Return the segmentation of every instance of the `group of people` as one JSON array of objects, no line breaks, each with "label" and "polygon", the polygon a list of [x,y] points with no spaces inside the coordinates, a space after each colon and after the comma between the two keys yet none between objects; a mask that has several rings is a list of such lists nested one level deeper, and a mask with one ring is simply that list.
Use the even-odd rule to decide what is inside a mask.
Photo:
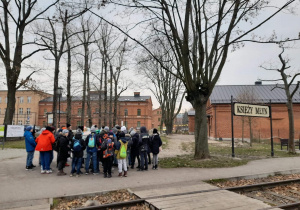
[{"label": "group of people", "polygon": [[24,134],[27,154],[26,171],[35,167],[32,163],[35,151],[39,151],[40,155],[41,174],[52,174],[51,164],[54,156],[53,150],[57,152],[57,160],[58,176],[67,175],[64,171],[65,166],[68,166],[67,161],[70,156],[72,159],[72,164],[70,176],[79,176],[83,173],[80,169],[84,168],[86,176],[91,173],[95,175],[100,173],[100,166],[103,166],[104,178],[112,178],[112,165],[118,166],[118,177],[127,177],[128,173],[128,168],[134,169],[136,160],[138,171],[147,171],[149,163],[151,165],[151,158],[150,153],[153,153],[152,165],[152,169],[158,169],[158,155],[161,148],[162,142],[157,129],[154,128],[151,136],[144,126],[137,130],[130,128],[129,130],[124,126],[116,126],[110,129],[107,125],[99,128],[95,124],[91,127],[90,132],[84,139],[83,136],[84,127],[79,125],[74,135],[71,125],[67,123],[67,126],[58,129],[48,126],[42,129],[41,134],[35,139],[32,126],[27,127]]}]

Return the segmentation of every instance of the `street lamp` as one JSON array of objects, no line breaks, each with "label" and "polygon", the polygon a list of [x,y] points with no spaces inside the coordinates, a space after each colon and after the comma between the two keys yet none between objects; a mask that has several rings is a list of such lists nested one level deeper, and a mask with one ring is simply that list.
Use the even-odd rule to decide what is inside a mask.
[{"label": "street lamp", "polygon": [[21,97],[17,97],[17,116],[16,125],[19,125],[18,121],[19,107],[19,98]]},{"label": "street lamp", "polygon": [[57,90],[56,94],[57,93],[59,97],[59,117],[58,126],[60,129],[60,111],[61,113],[60,108],[60,99],[62,95],[63,88],[62,87],[58,87]]},{"label": "street lamp", "polygon": [[124,111],[125,117],[125,121],[124,124],[126,128],[127,126],[126,119],[127,113],[128,115],[128,110],[126,109]]}]

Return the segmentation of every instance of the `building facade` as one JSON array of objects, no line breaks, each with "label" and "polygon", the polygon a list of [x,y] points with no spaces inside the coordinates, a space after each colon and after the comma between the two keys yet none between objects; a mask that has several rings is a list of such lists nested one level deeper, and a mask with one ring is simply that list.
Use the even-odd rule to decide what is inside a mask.
[{"label": "building facade", "polygon": [[[275,85],[231,85],[227,86],[216,86],[212,93],[207,105],[207,120],[208,136],[213,139],[232,139],[231,125],[232,127],[231,118],[231,95],[233,96],[234,102],[239,102],[251,104],[255,104],[270,105],[271,101],[272,114],[273,136],[275,138],[288,138],[289,134],[289,130],[288,113],[286,103],[286,98],[284,90],[279,88],[274,89]],[[270,118],[233,116],[234,132],[234,137],[240,139],[250,139],[250,125],[254,139],[268,139],[271,137]],[[295,132],[295,138],[299,140],[300,134],[300,100],[299,89],[293,99],[294,120]],[[194,133],[195,125],[195,112],[193,111],[188,112],[189,118],[189,133]],[[244,97],[244,100],[242,95],[248,95],[248,99]],[[296,86],[291,86],[292,90]]]},{"label": "building facade", "polygon": [[153,110],[152,113],[152,124],[151,128],[156,128],[161,131],[162,129],[163,131],[164,124],[162,128],[161,127],[162,114],[162,110],[159,106],[159,108]]},{"label": "building facade", "polygon": [[[133,127],[138,129],[142,126],[146,126],[148,129],[151,128],[152,116],[152,103],[151,96],[141,96],[139,92],[135,92],[133,96],[121,96],[118,98],[117,109],[117,124],[121,125],[126,125],[127,128]],[[82,102],[82,97],[73,97],[72,100],[71,118],[71,122],[67,122],[66,118],[67,104],[66,97],[62,97],[60,100],[60,110],[57,110],[58,115],[57,116],[58,124],[55,126],[64,126],[69,123],[75,128],[81,124]],[[92,124],[95,124],[99,126],[104,126],[104,118],[106,118],[106,124],[107,126],[110,118],[111,120],[113,115],[108,113],[110,108],[108,103],[107,108],[105,112],[104,99],[99,92],[93,91],[90,93],[91,99],[91,106]],[[53,100],[52,96],[44,99],[39,102],[39,108],[38,125],[45,126],[51,124],[52,106]],[[89,119],[87,113],[87,107],[85,104],[85,126],[89,126]],[[102,104],[101,109],[101,118],[99,115],[99,100]],[[101,125],[99,125],[99,119],[101,119]],[[60,120],[58,119],[60,114]],[[101,97],[101,100],[98,98]],[[112,109],[113,112],[113,106]]]},{"label": "building facade", "polygon": [[[36,125],[38,124],[39,114],[39,101],[51,96],[51,94],[45,93],[46,92],[27,90],[16,90],[16,95],[15,112],[12,124],[25,125]],[[3,124],[4,122],[5,115],[7,104],[7,90],[1,90],[0,93],[0,123]]]}]

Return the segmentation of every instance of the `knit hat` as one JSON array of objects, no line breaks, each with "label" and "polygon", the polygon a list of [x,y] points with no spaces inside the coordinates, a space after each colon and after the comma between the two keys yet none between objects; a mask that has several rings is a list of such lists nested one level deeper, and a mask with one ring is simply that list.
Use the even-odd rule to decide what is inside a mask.
[{"label": "knit hat", "polygon": [[96,131],[95,127],[91,127],[90,131],[92,132],[90,133],[95,133]]},{"label": "knit hat", "polygon": [[156,133],[158,133],[158,131],[155,127],[153,130],[153,134]]},{"label": "knit hat", "polygon": [[135,135],[136,133],[137,132],[133,129],[130,133],[131,136]]},{"label": "knit hat", "polygon": [[120,132],[119,136],[120,138],[125,137],[125,133],[124,132]]},{"label": "knit hat", "polygon": [[82,126],[78,126],[78,127],[82,132],[84,129],[84,127]]},{"label": "knit hat", "polygon": [[82,130],[78,128],[76,131],[76,134],[82,134]]},{"label": "knit hat", "polygon": [[66,128],[67,126],[67,128],[71,126],[71,124],[67,123]]},{"label": "knit hat", "polygon": [[29,127],[25,127],[27,128],[24,130],[29,131],[32,129],[32,126],[27,126]]},{"label": "knit hat", "polygon": [[53,127],[47,126],[46,129],[47,130],[51,132],[56,129]]},{"label": "knit hat", "polygon": [[121,131],[125,132],[123,131],[127,130],[125,126],[122,126],[121,129]]},{"label": "knit hat", "polygon": [[109,132],[108,135],[109,136],[113,136],[114,135],[113,132]]},{"label": "knit hat", "polygon": [[122,128],[118,125],[114,126],[119,130]]},{"label": "knit hat", "polygon": [[109,132],[109,127],[107,126],[105,126],[104,129],[106,132]]},{"label": "knit hat", "polygon": [[113,127],[112,130],[112,132],[116,134],[118,130],[116,129],[118,128]]},{"label": "knit hat", "polygon": [[64,134],[69,133],[69,130],[65,129],[61,132]]}]

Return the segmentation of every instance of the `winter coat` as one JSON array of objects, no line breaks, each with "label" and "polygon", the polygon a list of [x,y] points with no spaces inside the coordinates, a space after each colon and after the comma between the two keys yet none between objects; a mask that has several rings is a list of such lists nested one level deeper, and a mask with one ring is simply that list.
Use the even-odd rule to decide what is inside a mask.
[{"label": "winter coat", "polygon": [[25,139],[26,150],[27,152],[31,152],[35,150],[36,145],[37,145],[31,132],[29,131],[25,131],[24,135]]},{"label": "winter coat", "polygon": [[[97,152],[99,147],[101,146],[99,141],[99,137],[96,133],[92,133],[90,134],[86,137],[85,142],[87,152]],[[88,146],[90,137],[91,137],[92,134],[94,137],[94,147],[90,147]]]},{"label": "winter coat", "polygon": [[81,151],[72,151],[73,155],[73,157],[80,158],[84,157],[83,156],[83,152],[86,148],[86,146],[85,142],[82,138],[82,135],[80,134],[75,134],[74,138],[72,139],[71,148],[73,148],[75,140],[80,140],[80,144],[82,148]]},{"label": "winter coat", "polygon": [[139,134],[135,133],[131,133],[133,134],[132,137],[131,153],[138,154],[139,152]]},{"label": "winter coat", "polygon": [[62,135],[58,137],[57,142],[58,154],[57,159],[58,161],[62,160],[66,160],[69,156],[68,152],[70,151],[69,143],[69,139],[65,136]]},{"label": "winter coat", "polygon": [[[148,133],[141,133],[139,137],[139,145],[138,143],[139,147],[139,152],[143,152],[142,149],[143,148],[145,148],[145,150],[148,154],[150,152],[149,143],[150,137]],[[143,138],[143,137],[147,136],[149,137],[147,138]]]},{"label": "winter coat", "polygon": [[120,139],[115,146],[115,153],[117,157],[117,159],[126,159],[126,156],[125,158],[121,158],[120,155],[120,151],[122,143],[124,144],[126,152],[127,150],[128,143],[125,137],[121,137]]},{"label": "winter coat", "polygon": [[51,151],[52,149],[52,145],[55,141],[55,139],[53,133],[48,130],[44,130],[36,139],[35,141],[37,144],[35,150],[40,151]]},{"label": "winter coat", "polygon": [[129,152],[130,154],[132,145],[133,144],[132,139],[130,135],[131,134],[125,134],[125,138],[128,143],[127,148],[127,152]]},{"label": "winter coat", "polygon": [[151,141],[151,145],[150,143],[151,150],[153,154],[159,154],[159,148],[162,144],[161,138],[160,138],[159,134],[155,134],[157,133],[153,134]]}]

